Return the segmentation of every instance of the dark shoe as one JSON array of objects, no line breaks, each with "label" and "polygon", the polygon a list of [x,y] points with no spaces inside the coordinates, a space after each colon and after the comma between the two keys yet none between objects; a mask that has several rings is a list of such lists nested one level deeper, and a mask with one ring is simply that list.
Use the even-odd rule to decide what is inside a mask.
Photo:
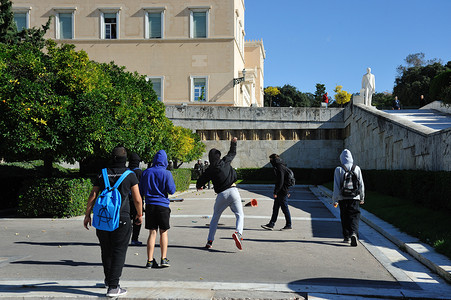
[{"label": "dark shoe", "polygon": [[137,240],[132,240],[130,245],[134,246],[138,246],[142,245],[142,242],[141,242]]},{"label": "dark shoe", "polygon": [[111,297],[115,297],[122,296],[126,294],[127,294],[127,290],[123,289],[118,286],[119,287],[112,289],[114,288],[109,288],[107,292],[106,296]]},{"label": "dark shoe", "polygon": [[163,258],[162,257],[160,266],[163,267],[170,267],[169,260],[167,258]]},{"label": "dark shoe", "polygon": [[212,243],[214,242],[210,240],[206,242],[208,243],[205,245],[206,250],[207,249],[211,249],[212,247]]},{"label": "dark shoe", "polygon": [[267,230],[273,230],[274,229],[274,225],[268,224],[264,225],[261,225],[261,227]]},{"label": "dark shoe", "polygon": [[345,243],[350,243],[350,239],[348,238],[344,238],[342,242]]},{"label": "dark shoe", "polygon": [[281,231],[288,230],[292,230],[292,226],[286,226],[280,229]]},{"label": "dark shoe", "polygon": [[358,240],[356,235],[354,233],[351,237],[351,246],[356,247],[358,243],[357,242]]},{"label": "dark shoe", "polygon": [[153,261],[147,261],[146,268],[159,268],[159,266],[155,259],[151,260]]},{"label": "dark shoe", "polygon": [[241,234],[237,232],[236,232],[232,234],[232,238],[235,240],[236,246],[239,250],[242,250],[242,241],[243,239]]}]

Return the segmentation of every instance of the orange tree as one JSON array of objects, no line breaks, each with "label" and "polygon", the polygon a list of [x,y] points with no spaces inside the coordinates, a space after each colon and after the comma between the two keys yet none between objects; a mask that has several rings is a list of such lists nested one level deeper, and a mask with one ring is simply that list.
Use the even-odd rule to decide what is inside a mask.
[{"label": "orange tree", "polygon": [[[129,72],[114,64],[101,64],[90,61],[85,51],[76,51],[73,45],[66,44],[59,46],[48,40],[44,51],[27,43],[10,44],[0,43],[0,127],[0,156],[8,161],[40,159],[44,161],[45,168],[50,176],[53,162],[62,161],[70,162],[81,161],[88,157],[107,157],[113,148],[119,144],[141,155],[144,161],[150,161],[155,152],[161,149],[170,149],[167,155],[176,157],[177,148],[173,147],[174,133],[172,122],[166,118],[164,104],[158,100],[150,82],[146,81],[145,76]],[[201,143],[194,133],[184,132],[183,136],[190,138],[188,144],[192,144],[180,159],[197,158],[202,154],[197,153]]]}]

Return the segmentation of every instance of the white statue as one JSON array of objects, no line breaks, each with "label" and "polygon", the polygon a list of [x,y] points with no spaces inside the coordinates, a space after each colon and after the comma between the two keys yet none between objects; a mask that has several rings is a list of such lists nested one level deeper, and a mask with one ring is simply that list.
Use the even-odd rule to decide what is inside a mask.
[{"label": "white statue", "polygon": [[364,92],[363,96],[364,98],[364,104],[370,106],[371,106],[372,94],[376,93],[375,92],[375,77],[371,72],[371,68],[367,68],[367,72],[364,76],[363,74],[362,83],[362,89]]}]

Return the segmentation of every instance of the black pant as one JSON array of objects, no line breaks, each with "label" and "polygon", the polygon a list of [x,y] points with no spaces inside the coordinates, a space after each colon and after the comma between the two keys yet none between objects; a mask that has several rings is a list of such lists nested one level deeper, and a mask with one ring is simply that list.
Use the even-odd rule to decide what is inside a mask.
[{"label": "black pant", "polygon": [[105,277],[105,282],[109,287],[116,288],[119,284],[119,279],[122,273],[122,270],[125,263],[126,254],[130,239],[131,231],[131,224],[130,220],[121,220],[118,228],[111,232],[100,230],[96,230],[96,234],[99,240],[101,248],[101,256]]},{"label": "black pant", "polygon": [[[137,225],[136,223],[135,225],[135,219],[137,215],[136,206],[135,208],[134,201],[132,200],[130,200],[130,210],[131,220],[133,225],[132,238],[130,238],[134,241],[137,241],[139,237],[141,226],[141,224]],[[142,216],[142,211],[141,214]]]},{"label": "black pant", "polygon": [[343,235],[344,238],[350,238],[352,234],[356,234],[358,236],[359,223],[360,217],[360,200],[350,199],[339,200],[340,215]]},{"label": "black pant", "polygon": [[292,226],[291,217],[291,215],[288,206],[288,199],[287,195],[282,194],[278,194],[276,198],[274,200],[272,216],[270,222],[271,225],[274,226],[277,220],[278,216],[279,209],[280,207],[283,213],[284,213],[286,224],[287,227]]}]

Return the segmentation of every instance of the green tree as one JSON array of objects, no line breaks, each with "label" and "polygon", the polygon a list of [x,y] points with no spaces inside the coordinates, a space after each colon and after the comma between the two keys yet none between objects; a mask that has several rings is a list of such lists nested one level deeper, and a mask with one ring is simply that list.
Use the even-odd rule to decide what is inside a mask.
[{"label": "green tree", "polygon": [[[442,100],[444,103],[451,104],[451,69],[447,69],[447,70],[434,77],[430,85],[429,96],[432,101],[438,100]],[[450,64],[450,62],[447,63]]]},{"label": "green tree", "polygon": [[[85,51],[75,51],[75,46],[66,44],[59,46],[49,40],[44,52],[25,44],[12,45],[0,44],[0,126],[0,156],[8,160],[19,160],[42,159],[50,176],[52,162],[61,161],[72,162],[81,161],[88,157],[108,157],[111,151],[116,145],[121,144],[131,151],[139,153],[144,161],[150,161],[157,150],[168,148],[171,140],[173,124],[165,115],[165,105],[158,100],[150,82],[146,81],[145,77],[135,73],[128,72],[114,64],[101,64],[90,61]],[[181,159],[196,155],[189,151]],[[191,144],[196,139],[190,139]]]},{"label": "green tree", "polygon": [[314,102],[312,106],[316,107],[320,107],[321,106],[322,98],[326,91],[326,88],[324,84],[318,83],[316,85],[316,90],[314,94]]},{"label": "green tree", "polygon": [[33,47],[43,48],[45,43],[44,35],[50,27],[52,17],[49,18],[45,25],[43,25],[41,29],[34,28],[24,29],[19,32],[17,29],[14,19],[14,15],[12,11],[12,2],[9,0],[0,0],[0,43],[3,43],[11,45],[16,45],[20,43],[27,44]]},{"label": "green tree", "polygon": [[387,92],[378,92],[374,94],[372,98],[372,104],[380,109],[387,109],[391,108],[394,97],[391,93]]},{"label": "green tree", "polygon": [[309,95],[307,95],[297,90],[294,86],[290,85],[285,85],[282,87],[275,87],[280,92],[276,93],[274,89],[269,90],[267,87],[265,94],[265,106],[280,107],[301,107],[310,106],[310,99]]}]

